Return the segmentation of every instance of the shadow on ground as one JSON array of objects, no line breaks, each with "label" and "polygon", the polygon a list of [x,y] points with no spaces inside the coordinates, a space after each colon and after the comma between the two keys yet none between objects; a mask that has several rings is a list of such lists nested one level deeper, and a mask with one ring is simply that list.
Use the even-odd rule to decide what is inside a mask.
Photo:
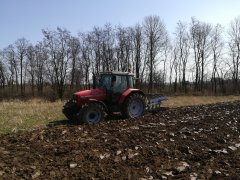
[{"label": "shadow on ground", "polygon": [[47,126],[49,127],[64,126],[69,126],[78,125],[77,121],[72,121],[65,119],[61,120],[57,120],[49,122]]},{"label": "shadow on ground", "polygon": [[[72,126],[81,125],[83,124],[77,121],[78,120],[73,121],[67,120],[69,119],[63,119],[61,120],[56,120],[52,121],[47,124],[47,127],[51,127],[64,126]],[[110,121],[123,120],[122,116],[119,114],[113,114],[115,115],[110,115],[105,117],[104,121]]]},{"label": "shadow on ground", "polygon": [[[49,127],[66,126],[70,126],[81,125],[81,123],[76,120],[75,121],[71,121],[67,119],[63,119],[61,120],[57,120],[49,122],[47,126]],[[112,113],[114,114],[108,115],[106,116],[104,120],[105,121],[119,121],[124,120],[123,116],[119,113]],[[165,111],[169,109],[168,107],[161,107],[153,110],[149,110],[144,114],[147,115],[153,115],[162,111]]]}]

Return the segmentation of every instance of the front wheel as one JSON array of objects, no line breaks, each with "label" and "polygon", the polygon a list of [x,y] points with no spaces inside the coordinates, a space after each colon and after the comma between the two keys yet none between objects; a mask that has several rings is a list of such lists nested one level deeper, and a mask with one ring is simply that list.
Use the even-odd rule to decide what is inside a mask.
[{"label": "front wheel", "polygon": [[145,105],[146,107],[144,96],[138,93],[136,93],[134,94],[129,96],[126,100],[123,105],[122,112],[123,117],[128,118],[137,118],[143,115],[145,110]]},{"label": "front wheel", "polygon": [[103,105],[101,105],[97,103],[91,103],[89,104],[80,110],[78,117],[78,118],[80,122],[80,123],[89,124],[95,124],[103,120],[104,116],[104,110],[102,106]]},{"label": "front wheel", "polygon": [[62,111],[63,113],[66,117],[68,119],[71,121],[72,121],[76,120],[77,116],[78,109],[76,105],[75,104],[71,102],[67,102],[64,106]]}]

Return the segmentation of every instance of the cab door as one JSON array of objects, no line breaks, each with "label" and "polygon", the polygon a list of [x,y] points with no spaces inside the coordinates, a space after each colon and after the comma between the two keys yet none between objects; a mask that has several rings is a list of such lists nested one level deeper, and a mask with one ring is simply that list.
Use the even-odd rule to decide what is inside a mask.
[{"label": "cab door", "polygon": [[118,104],[120,98],[123,92],[128,89],[128,85],[127,76],[121,75],[114,75],[113,78],[112,95],[112,103],[114,104]]}]

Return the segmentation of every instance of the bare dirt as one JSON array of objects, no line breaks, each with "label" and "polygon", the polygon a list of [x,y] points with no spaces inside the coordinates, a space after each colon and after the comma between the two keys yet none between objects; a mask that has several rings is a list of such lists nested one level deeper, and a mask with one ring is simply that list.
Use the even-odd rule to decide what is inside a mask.
[{"label": "bare dirt", "polygon": [[63,125],[66,121],[61,121],[50,124],[51,127],[43,129],[38,129],[28,132],[22,132],[11,134],[0,135],[0,179],[94,179],[193,179],[239,179],[240,175],[240,100],[236,102],[168,109],[163,109],[154,112],[148,113],[140,119],[114,120],[102,122],[96,125],[71,125],[67,124]]}]

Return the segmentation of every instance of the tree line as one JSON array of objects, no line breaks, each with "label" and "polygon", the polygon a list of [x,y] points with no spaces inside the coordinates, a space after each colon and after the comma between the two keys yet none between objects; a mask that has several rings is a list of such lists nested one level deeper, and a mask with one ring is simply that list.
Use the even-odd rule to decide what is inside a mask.
[{"label": "tree line", "polygon": [[1,98],[7,98],[31,96],[52,96],[61,99],[68,94],[73,92],[77,89],[89,89],[92,83],[92,77],[103,71],[130,71],[134,73],[136,78],[136,86],[150,93],[190,93],[227,94],[239,94],[240,90],[239,82],[240,36],[240,17],[234,19],[226,29],[219,24],[215,25],[200,21],[192,17],[189,23],[180,21],[177,24],[173,34],[169,34],[163,20],[158,16],[148,16],[142,22],[131,27],[114,26],[110,24],[100,27],[95,27],[89,32],[80,32],[75,37],[65,28],[58,27],[56,30],[42,29],[43,39],[34,45],[24,38],[20,38],[0,51],[0,86]]}]

